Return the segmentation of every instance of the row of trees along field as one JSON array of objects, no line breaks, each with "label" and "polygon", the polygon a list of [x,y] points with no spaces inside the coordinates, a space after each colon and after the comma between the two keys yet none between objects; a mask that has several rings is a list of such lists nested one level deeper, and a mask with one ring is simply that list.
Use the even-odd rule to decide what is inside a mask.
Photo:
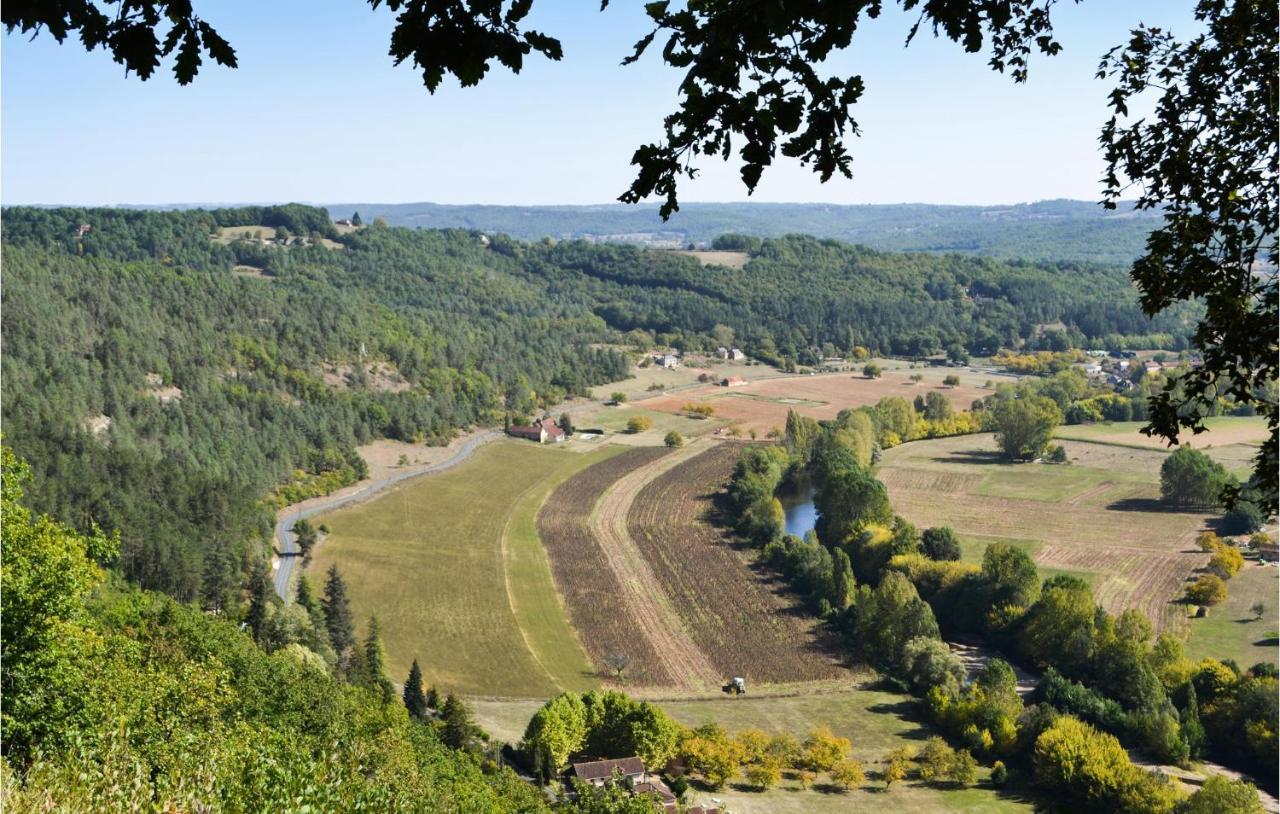
[{"label": "row of trees along field", "polygon": [[[1175,792],[1129,765],[1119,743],[1135,747],[1162,762],[1179,763],[1207,755],[1273,783],[1277,758],[1276,668],[1264,662],[1247,669],[1211,658],[1195,664],[1184,656],[1181,640],[1167,633],[1155,638],[1150,622],[1134,610],[1113,617],[1095,603],[1088,583],[1066,575],[1042,580],[1027,552],[1002,543],[988,546],[981,565],[962,563],[954,534],[946,527],[920,531],[892,511],[886,490],[869,469],[880,443],[912,416],[888,398],[876,407],[843,412],[835,421],[821,423],[791,414],[783,445],[749,448],[735,471],[727,496],[739,530],[761,548],[764,559],[783,574],[860,656],[925,699],[931,718],[978,756],[1026,767],[1046,789],[1085,806],[1102,806],[1125,811],[1173,811]],[[1062,414],[1039,382],[992,396],[980,424],[1011,437],[1005,453],[1014,459],[1027,457],[1027,444],[1042,451]],[[1019,699],[1013,669],[993,659],[976,682],[966,682],[964,666],[942,641],[942,634],[978,637],[1044,672],[1033,706]],[[807,477],[814,483],[819,522],[807,540],[783,534],[781,506],[774,495],[787,478]],[[1109,765],[1105,777],[1056,765],[1073,749],[1083,749]],[[1061,723],[1061,715],[1089,724]]]}]

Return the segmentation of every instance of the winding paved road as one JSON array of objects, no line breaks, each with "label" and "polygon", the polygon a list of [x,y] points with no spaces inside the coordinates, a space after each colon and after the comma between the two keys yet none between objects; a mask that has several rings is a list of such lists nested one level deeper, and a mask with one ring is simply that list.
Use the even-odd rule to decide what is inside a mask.
[{"label": "winding paved road", "polygon": [[393,485],[421,476],[447,470],[467,460],[479,446],[502,437],[500,432],[488,431],[467,440],[452,457],[440,462],[419,468],[408,469],[385,478],[369,482],[354,492],[319,500],[302,509],[287,507],[281,511],[277,518],[275,532],[279,553],[279,564],[274,577],[274,586],[278,595],[287,603],[293,598],[289,590],[294,569],[299,553],[291,528],[298,520],[307,518],[367,499]]}]

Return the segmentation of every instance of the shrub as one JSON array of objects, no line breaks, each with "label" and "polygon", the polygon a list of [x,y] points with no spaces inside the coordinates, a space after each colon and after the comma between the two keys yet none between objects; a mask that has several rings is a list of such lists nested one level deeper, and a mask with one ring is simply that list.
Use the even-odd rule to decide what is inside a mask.
[{"label": "shrub", "polygon": [[948,526],[927,528],[922,534],[921,542],[924,553],[931,559],[941,561],[958,561],[961,557],[961,548],[955,532]]},{"label": "shrub", "polygon": [[1240,551],[1233,546],[1224,543],[1218,546],[1214,552],[1208,564],[1210,571],[1224,579],[1228,579],[1234,576],[1243,565],[1244,560]]},{"label": "shrub", "polygon": [[1227,595],[1226,585],[1221,578],[1214,574],[1202,574],[1191,584],[1186,589],[1186,597],[1193,603],[1205,606],[1212,606],[1224,600]]},{"label": "shrub", "polygon": [[683,437],[677,432],[673,430],[667,433],[664,439],[664,443],[667,447],[674,448],[682,447],[684,443]]},{"label": "shrub", "polygon": [[651,419],[646,416],[633,416],[628,421],[626,427],[628,433],[635,434],[650,429],[652,425]]},{"label": "shrub", "polygon": [[998,760],[993,764],[990,776],[991,783],[995,786],[999,787],[1004,785],[1008,780],[1008,771],[1003,761]]},{"label": "shrub", "polygon": [[1045,458],[1046,462],[1061,464],[1068,463],[1068,456],[1065,448],[1061,445],[1051,445],[1046,449]]},{"label": "shrub", "polygon": [[1222,527],[1225,534],[1234,535],[1251,534],[1258,531],[1263,525],[1266,519],[1256,504],[1245,500],[1239,500],[1234,507],[1223,516]]}]

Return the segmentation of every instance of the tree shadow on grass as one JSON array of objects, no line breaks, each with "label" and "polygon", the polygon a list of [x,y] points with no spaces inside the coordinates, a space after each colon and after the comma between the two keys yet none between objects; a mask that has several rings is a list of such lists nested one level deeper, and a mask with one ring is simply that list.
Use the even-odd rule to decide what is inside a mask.
[{"label": "tree shadow on grass", "polygon": [[1186,513],[1192,510],[1169,505],[1157,498],[1146,498],[1132,497],[1117,500],[1107,504],[1105,508],[1111,511],[1157,513]]},{"label": "tree shadow on grass", "polygon": [[969,464],[986,464],[988,465],[1017,463],[1007,460],[1001,452],[986,450],[957,450],[944,455],[934,456],[930,460],[938,463]]}]

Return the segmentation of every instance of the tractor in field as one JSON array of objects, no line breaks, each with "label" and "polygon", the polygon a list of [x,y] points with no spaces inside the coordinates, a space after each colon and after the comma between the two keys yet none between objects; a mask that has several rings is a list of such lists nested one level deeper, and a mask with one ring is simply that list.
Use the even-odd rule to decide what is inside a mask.
[{"label": "tractor in field", "polygon": [[722,687],[723,693],[735,695],[742,695],[746,694],[746,685],[745,678],[741,677],[734,677]]}]

